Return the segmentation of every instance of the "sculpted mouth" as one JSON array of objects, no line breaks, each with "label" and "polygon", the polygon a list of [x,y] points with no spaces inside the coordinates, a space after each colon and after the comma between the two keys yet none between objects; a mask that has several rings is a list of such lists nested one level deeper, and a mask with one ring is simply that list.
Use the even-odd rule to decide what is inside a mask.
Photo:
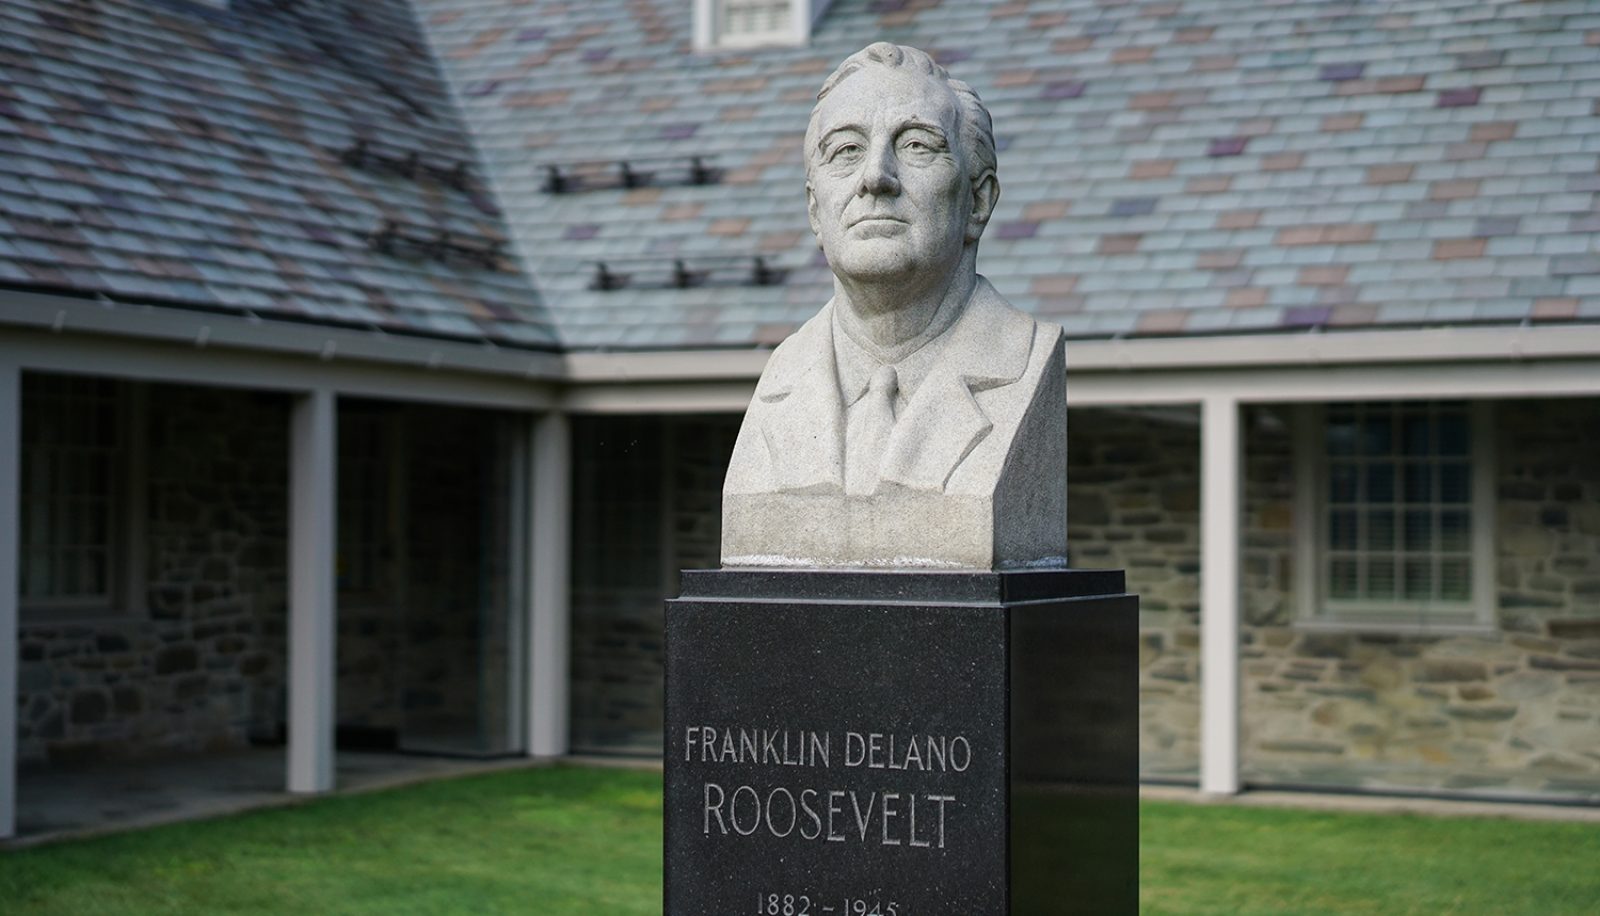
[{"label": "sculpted mouth", "polygon": [[857,218],[850,222],[849,226],[852,227],[866,223],[892,223],[905,224],[905,220],[890,216],[878,215],[870,215]]}]

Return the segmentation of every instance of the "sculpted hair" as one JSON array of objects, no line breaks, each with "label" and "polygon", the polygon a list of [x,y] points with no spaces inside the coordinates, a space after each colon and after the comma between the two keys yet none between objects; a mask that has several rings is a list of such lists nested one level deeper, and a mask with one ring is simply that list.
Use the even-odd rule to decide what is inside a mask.
[{"label": "sculpted hair", "polygon": [[835,87],[849,76],[869,66],[909,69],[942,81],[955,96],[959,117],[960,140],[969,178],[975,179],[986,171],[997,171],[997,159],[990,114],[975,91],[965,82],[953,78],[925,52],[915,48],[884,42],[877,42],[845,59],[825,81],[818,93],[805,136],[805,163],[808,176],[813,166],[817,143],[818,113],[822,102]]}]

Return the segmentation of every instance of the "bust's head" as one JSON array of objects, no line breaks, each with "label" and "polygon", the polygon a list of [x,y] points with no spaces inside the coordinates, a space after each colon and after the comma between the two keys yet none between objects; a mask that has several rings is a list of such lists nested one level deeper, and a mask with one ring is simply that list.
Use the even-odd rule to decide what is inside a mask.
[{"label": "bust's head", "polygon": [[807,204],[811,225],[836,275],[857,283],[900,283],[974,269],[976,246],[999,195],[991,118],[975,92],[917,49],[878,42],[847,58],[822,85],[805,138]]}]

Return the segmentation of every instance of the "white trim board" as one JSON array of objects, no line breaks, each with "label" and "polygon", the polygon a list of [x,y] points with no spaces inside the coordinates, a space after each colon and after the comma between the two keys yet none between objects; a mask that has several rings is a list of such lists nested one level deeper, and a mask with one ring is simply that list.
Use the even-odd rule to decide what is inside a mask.
[{"label": "white trim board", "polygon": [[[686,354],[641,354],[656,370],[625,381],[559,384],[516,377],[474,374],[335,359],[325,360],[102,337],[0,332],[0,355],[27,370],[89,373],[139,379],[267,390],[302,391],[325,386],[339,395],[537,411],[559,408],[574,413],[739,413],[749,404],[760,368],[729,373],[720,378],[691,378],[672,365]],[[1198,403],[1208,397],[1227,396],[1244,403],[1308,403],[1344,400],[1600,396],[1600,358],[1343,366],[1256,367],[1207,370],[1096,371],[1074,358],[1068,377],[1068,404],[1074,408]],[[746,368],[754,363],[749,352],[737,355]],[[629,358],[614,356],[626,369]]]},{"label": "white trim board", "polygon": [[180,344],[193,349],[243,350],[316,359],[397,364],[413,368],[514,376],[527,379],[559,379],[563,373],[561,356],[553,352],[509,349],[484,343],[405,336],[316,324],[202,312],[163,307],[104,302],[55,295],[0,291],[0,334],[7,328],[40,331],[71,338],[98,336]]},{"label": "white trim board", "polygon": [[[1206,371],[1102,372],[1068,369],[1067,401],[1070,408],[1196,404],[1213,397],[1225,397],[1243,403],[1312,403],[1346,400],[1468,399],[1600,396],[1600,359],[1398,365],[1371,367],[1269,367]],[[630,382],[623,384],[574,384],[565,390],[561,404],[572,413],[740,413],[747,407],[756,382],[751,380]]]},{"label": "white trim board", "polygon": [[1245,369],[1127,373],[1068,373],[1068,399],[1069,406],[1104,406],[1196,403],[1211,397],[1232,397],[1243,403],[1305,403],[1350,400],[1471,399],[1600,396],[1600,357],[1599,358],[1471,363]]},{"label": "white trim board", "polygon": [[337,395],[529,410],[547,409],[556,401],[555,388],[546,380],[530,380],[525,377],[472,373],[415,365],[394,365],[337,356],[309,357],[214,346],[177,345],[167,342],[104,336],[0,329],[0,359],[13,361],[24,370],[91,374],[152,381],[302,393],[324,387]]},{"label": "white trim board", "polygon": [[1319,333],[1199,336],[1067,342],[1069,370],[1134,370],[1404,364],[1440,362],[1600,357],[1600,325],[1524,327],[1453,327],[1414,329],[1381,329]]},{"label": "white trim board", "polygon": [[[64,336],[97,335],[178,343],[197,348],[218,347],[347,360],[395,363],[415,367],[582,383],[757,378],[770,352],[769,348],[656,350],[624,352],[576,351],[563,354],[498,347],[487,343],[413,337],[314,324],[96,301],[48,294],[0,291],[0,327],[41,330]],[[1068,341],[1067,349],[1070,371],[1125,371],[1282,366],[1327,366],[1499,360],[1600,358],[1600,324],[1454,327]]]},{"label": "white trim board", "polygon": [[716,382],[641,383],[602,385],[575,385],[566,390],[561,402],[564,410],[571,413],[606,414],[744,413],[753,396],[756,382],[754,378]]},{"label": "white trim board", "polygon": [[[1465,362],[1529,362],[1556,359],[1600,359],[1600,325],[1447,328],[1311,333],[1067,341],[1068,377],[1092,373],[1134,373],[1183,370],[1302,368]],[[577,384],[756,379],[771,351],[749,348],[734,350],[694,350],[631,352],[571,352],[564,356],[564,380]]]},{"label": "white trim board", "polygon": [[[1307,403],[1333,400],[1600,396],[1600,326],[1524,328],[1460,328],[1366,331],[1346,333],[1068,342],[1068,405],[1077,406],[1191,404],[1222,395],[1246,403]],[[634,412],[743,411],[769,352],[764,350],[630,353],[573,353],[566,356],[564,407],[575,412]]]},{"label": "white trim board", "polygon": [[574,352],[564,355],[564,379],[571,383],[644,383],[678,381],[754,380],[760,376],[772,350],[751,348],[735,350],[693,350],[634,352]]},{"label": "white trim board", "polygon": [[[559,409],[577,413],[743,412],[771,351],[766,349],[545,353],[144,306],[115,305],[41,294],[0,293],[0,355],[13,356],[24,369],[82,372],[155,380],[291,391],[325,387],[344,395],[533,410]],[[1600,325],[1485,327],[1080,341],[1068,342],[1068,403],[1074,406],[1184,404],[1222,395],[1246,403],[1458,397],[1487,398],[1600,395]]]}]

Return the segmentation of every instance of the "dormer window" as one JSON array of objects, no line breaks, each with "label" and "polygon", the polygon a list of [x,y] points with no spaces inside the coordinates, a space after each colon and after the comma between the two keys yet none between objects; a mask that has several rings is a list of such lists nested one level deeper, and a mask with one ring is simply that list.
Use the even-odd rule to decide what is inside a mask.
[{"label": "dormer window", "polygon": [[790,30],[793,3],[788,0],[721,0],[720,34],[725,40],[740,39],[760,39],[782,36]]},{"label": "dormer window", "polygon": [[701,51],[731,48],[745,48],[761,46],[803,45],[808,42],[812,26],[828,6],[830,0],[695,0],[695,48]]}]

